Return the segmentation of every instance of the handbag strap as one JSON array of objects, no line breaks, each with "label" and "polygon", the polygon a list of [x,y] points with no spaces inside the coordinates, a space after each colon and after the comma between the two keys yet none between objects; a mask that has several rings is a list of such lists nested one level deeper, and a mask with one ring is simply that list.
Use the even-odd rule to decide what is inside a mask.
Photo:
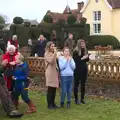
[{"label": "handbag strap", "polygon": [[49,63],[48,62],[45,68],[45,71],[48,67]]}]

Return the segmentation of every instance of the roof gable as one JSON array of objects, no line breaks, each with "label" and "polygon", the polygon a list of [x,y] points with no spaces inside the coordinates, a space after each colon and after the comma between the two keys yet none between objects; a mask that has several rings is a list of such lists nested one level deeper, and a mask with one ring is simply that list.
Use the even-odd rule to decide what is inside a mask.
[{"label": "roof gable", "polygon": [[[104,1],[110,10],[120,8],[120,0],[104,0]],[[87,1],[87,2],[81,10],[80,12],[83,13],[88,5],[89,5],[90,0]]]},{"label": "roof gable", "polygon": [[114,9],[120,8],[120,0],[107,0],[107,1],[112,7]]},{"label": "roof gable", "polygon": [[71,10],[69,6],[67,5],[63,13],[64,14],[70,14],[71,12]]}]

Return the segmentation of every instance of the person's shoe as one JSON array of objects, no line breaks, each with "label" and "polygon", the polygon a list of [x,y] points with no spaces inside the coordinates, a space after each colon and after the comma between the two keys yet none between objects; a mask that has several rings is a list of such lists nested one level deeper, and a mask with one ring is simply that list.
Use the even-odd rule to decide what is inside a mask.
[{"label": "person's shoe", "polygon": [[51,106],[55,109],[60,108],[60,107],[55,104]]},{"label": "person's shoe", "polygon": [[20,111],[14,110],[13,111],[12,110],[8,116],[12,118],[19,118],[23,116],[23,113],[18,112]]},{"label": "person's shoe", "polygon": [[84,100],[81,100],[80,103],[85,104],[86,104]]},{"label": "person's shoe", "polygon": [[34,108],[35,109],[31,108],[28,107],[28,110],[24,113],[29,114],[31,114],[36,112],[36,109]]},{"label": "person's shoe", "polygon": [[29,101],[28,104],[28,110],[25,112],[28,114],[35,113],[36,112],[36,108],[34,104],[33,105],[32,101]]},{"label": "person's shoe", "polygon": [[52,105],[48,105],[47,108],[50,109],[54,109]]},{"label": "person's shoe", "polygon": [[67,108],[70,108],[70,103],[71,102],[67,103]]},{"label": "person's shoe", "polygon": [[81,105],[80,104],[79,100],[75,100],[75,104],[77,105]]},{"label": "person's shoe", "polygon": [[61,102],[61,108],[64,108],[64,102]]},{"label": "person's shoe", "polygon": [[15,105],[16,109],[18,109],[19,103],[19,101],[17,100],[13,100],[13,104]]}]

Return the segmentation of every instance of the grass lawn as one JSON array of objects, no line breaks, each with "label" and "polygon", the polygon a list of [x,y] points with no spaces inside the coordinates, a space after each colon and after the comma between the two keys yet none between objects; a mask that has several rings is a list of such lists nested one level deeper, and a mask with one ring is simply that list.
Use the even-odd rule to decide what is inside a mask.
[{"label": "grass lawn", "polygon": [[[70,109],[62,108],[55,110],[48,110],[46,107],[46,100],[45,96],[42,95],[35,92],[31,92],[30,95],[35,104],[36,104],[37,108],[37,113],[29,115],[25,115],[19,120],[120,120],[120,104],[119,102],[115,102],[110,100],[105,100],[91,99],[87,98],[86,101],[87,104],[85,105],[78,105],[76,106],[73,102]],[[0,120],[10,120],[10,118],[7,118],[6,115],[1,107],[0,108]],[[22,111],[26,109],[27,106],[23,103],[20,106],[20,110]],[[59,104],[59,97],[58,95],[57,101]],[[17,120],[16,118],[15,120]]]}]

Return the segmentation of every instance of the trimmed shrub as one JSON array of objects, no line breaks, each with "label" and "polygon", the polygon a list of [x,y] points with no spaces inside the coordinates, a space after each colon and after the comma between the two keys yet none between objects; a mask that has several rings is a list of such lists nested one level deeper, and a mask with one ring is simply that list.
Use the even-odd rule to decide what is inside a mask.
[{"label": "trimmed shrub", "polygon": [[81,24],[85,25],[87,21],[88,20],[84,17],[82,17],[80,23]]},{"label": "trimmed shrub", "polygon": [[69,15],[67,21],[68,24],[74,24],[76,21],[76,17],[73,15]]},{"label": "trimmed shrub", "polygon": [[26,27],[30,27],[31,23],[29,22],[24,22],[24,26]]},{"label": "trimmed shrub", "polygon": [[67,22],[63,19],[59,19],[57,23],[57,25],[64,26],[66,23]]},{"label": "trimmed shrub", "polygon": [[52,30],[55,30],[57,35],[56,38],[57,36],[57,46],[58,44],[60,48],[62,48],[64,44],[64,32],[65,34],[65,31],[67,36],[69,32],[73,33],[75,41],[76,40],[79,38],[84,38],[86,41],[86,36],[88,36],[88,32],[89,30],[88,28],[89,24],[83,25],[79,24],[75,24],[71,25],[66,24],[63,26],[58,25],[50,23],[42,23],[40,24],[36,27],[25,27],[25,25],[23,24],[15,24],[11,25],[10,32],[10,34],[11,38],[13,34],[17,34],[18,35],[18,39],[19,41],[20,47],[22,47],[28,44],[27,43],[27,42],[30,37],[33,41],[36,41],[38,38],[40,34],[42,34],[46,37],[48,41],[51,40]]},{"label": "trimmed shrub", "polygon": [[113,36],[109,35],[96,35],[94,36],[89,36],[87,40],[87,45],[88,49],[94,49],[94,47],[98,45],[103,46],[112,45],[114,49],[116,49],[120,48],[120,44],[117,38]]},{"label": "trimmed shrub", "polygon": [[0,24],[5,24],[5,21],[3,17],[1,15],[0,17]]},{"label": "trimmed shrub", "polygon": [[53,19],[52,16],[48,15],[45,15],[44,18],[44,22],[51,23],[53,23]]},{"label": "trimmed shrub", "polygon": [[20,17],[16,17],[13,19],[13,23],[16,24],[22,24],[23,23],[23,19]]},{"label": "trimmed shrub", "polygon": [[4,27],[4,24],[0,24],[0,29],[1,31]]},{"label": "trimmed shrub", "polygon": [[86,26],[87,34],[90,35],[90,24],[86,24]]}]

